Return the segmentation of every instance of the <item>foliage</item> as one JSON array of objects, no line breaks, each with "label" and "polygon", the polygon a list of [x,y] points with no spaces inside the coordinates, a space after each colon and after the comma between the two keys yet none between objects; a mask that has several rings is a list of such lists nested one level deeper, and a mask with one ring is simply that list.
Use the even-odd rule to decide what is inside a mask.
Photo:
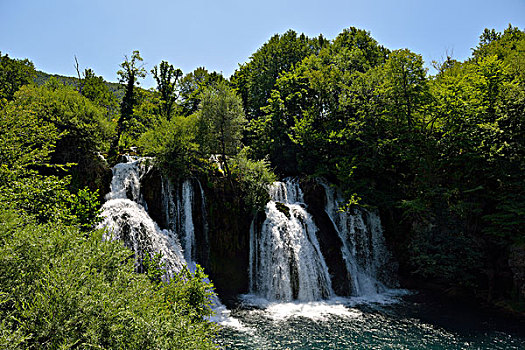
[{"label": "foliage", "polygon": [[426,70],[423,65],[422,57],[413,53],[406,49],[393,51],[389,56],[382,69],[382,83],[378,91],[381,96],[385,109],[383,113],[394,119],[395,123],[406,123],[410,128],[414,123],[417,115],[430,99]]},{"label": "foliage", "polygon": [[96,105],[106,110],[107,119],[111,120],[116,118],[118,113],[118,103],[115,95],[108,87],[102,77],[96,76],[93,70],[86,68],[83,74],[81,94],[90,100]]},{"label": "foliage", "polygon": [[342,137],[353,138],[361,121],[354,119],[356,108],[350,102],[354,97],[352,93],[359,77],[383,62],[387,52],[366,32],[353,27],[341,33],[333,42],[325,42],[321,48],[278,77],[266,105],[262,110],[265,114],[259,118],[251,120],[251,129],[255,135],[253,143],[254,148],[259,152],[258,157],[268,155],[270,160],[281,174],[295,174],[315,168],[320,175],[325,175],[337,160],[340,153],[344,153],[341,157],[347,159],[347,154],[341,146]]},{"label": "foliage", "polygon": [[80,231],[87,232],[91,230],[101,221],[100,214],[100,203],[98,199],[98,190],[94,192],[91,191],[87,188],[79,190],[76,194],[71,195],[69,199],[69,206],[68,210],[70,218],[69,219],[69,224],[73,225],[78,227]]},{"label": "foliage", "polygon": [[[201,266],[196,265],[196,269],[192,274],[186,266],[168,283],[163,285],[163,292],[166,302],[175,310],[179,313],[189,318],[195,322],[203,322],[205,319],[213,314],[212,308],[215,296],[213,286]],[[207,326],[212,329],[210,325]]]},{"label": "foliage", "polygon": [[230,175],[227,157],[235,155],[238,151],[240,147],[243,127],[246,121],[240,98],[224,83],[219,83],[206,89],[201,96],[202,100],[197,115],[197,137],[202,151],[209,155],[217,154],[221,154],[221,160],[228,175]]},{"label": "foliage", "polygon": [[0,51],[0,108],[8,101],[12,100],[15,93],[24,85],[31,84],[36,73],[33,63],[27,59],[19,60],[21,59],[13,59],[9,58],[8,54],[3,55]]},{"label": "foliage", "polygon": [[57,224],[39,225],[24,222],[11,212],[0,211],[0,347],[16,349],[59,348],[112,348],[171,349],[175,348],[196,349],[210,349],[215,348],[211,338],[215,327],[203,318],[209,311],[209,302],[203,295],[208,287],[201,281],[202,275],[190,276],[184,272],[180,278],[184,283],[177,281],[160,287],[150,282],[146,275],[136,274],[133,270],[132,253],[117,242],[102,241],[102,232],[95,232],[85,238],[75,229]]},{"label": "foliage", "polygon": [[55,124],[44,119],[31,109],[16,105],[15,103],[10,103],[4,109],[0,110],[0,158],[1,162],[0,175],[0,183],[4,184],[13,179],[8,176],[21,176],[31,167],[42,167],[48,162],[50,154],[54,151],[56,143],[60,136],[60,133]]},{"label": "foliage", "polygon": [[157,83],[157,90],[161,96],[161,108],[162,114],[165,118],[170,119],[178,96],[177,91],[179,79],[182,77],[182,71],[179,69],[175,69],[172,65],[165,61],[162,61],[159,66],[155,66],[151,71]]},{"label": "foliage", "polygon": [[120,115],[117,128],[117,142],[119,141],[122,134],[129,129],[129,125],[127,125],[133,121],[134,108],[137,104],[137,100],[136,96],[135,87],[140,84],[139,79],[146,77],[146,72],[142,65],[139,63],[143,61],[139,51],[135,50],[132,54],[131,59],[125,56],[125,61],[120,66],[121,68],[117,73],[119,77],[119,83],[124,84],[125,86],[125,93],[120,106]]},{"label": "foliage", "polygon": [[182,109],[182,114],[186,116],[196,113],[201,101],[201,95],[206,88],[211,87],[219,83],[226,83],[225,79],[221,74],[214,72],[210,73],[203,67],[199,67],[192,72],[185,75],[180,82],[180,105]]},{"label": "foliage", "polygon": [[125,131],[120,138],[120,146],[127,150],[138,146],[138,141],[142,135],[156,124],[161,116],[161,106],[162,102],[159,98],[158,95],[151,91],[140,89],[136,89],[135,93],[136,99],[136,104],[133,109],[133,118],[125,122]]},{"label": "foliage", "polygon": [[37,119],[54,125],[60,135],[56,142],[56,146],[52,156],[52,161],[57,164],[62,164],[76,162],[81,158],[107,149],[113,130],[113,125],[107,121],[103,112],[96,106],[71,88],[51,85],[51,88],[43,87],[24,87],[15,95],[15,99],[6,109],[6,113],[13,115],[20,113],[30,113],[35,115]]},{"label": "foliage", "polygon": [[[2,165],[0,172],[0,202],[11,203],[10,207],[35,217],[39,222],[59,221],[79,226],[84,231],[89,230],[97,221],[99,203],[97,199],[98,194],[86,189],[71,193],[70,177],[49,176],[49,172],[56,173],[66,165],[55,160],[76,161],[85,156],[84,152],[94,152],[102,141],[101,137],[97,139],[97,128],[103,128],[104,123],[103,119],[89,102],[70,89],[51,91],[45,88],[25,87],[15,94],[15,99],[0,111],[0,158]],[[70,149],[64,150],[65,146],[63,139],[69,137],[71,141],[65,145],[73,148],[72,142],[77,143],[78,153]],[[69,152],[68,158],[57,157],[57,152]],[[92,135],[87,134],[91,129]]]},{"label": "foliage", "polygon": [[323,46],[324,40],[321,36],[317,42],[311,41],[303,34],[299,35],[294,31],[290,30],[282,35],[275,35],[250,57],[250,61],[248,63],[241,65],[232,78],[233,84],[239,93],[243,101],[246,112],[249,119],[257,118],[262,115],[261,108],[265,106],[277,79],[279,75],[292,69],[294,65],[313,52],[319,45]]},{"label": "foliage", "polygon": [[460,231],[447,231],[447,229],[440,228],[441,232],[432,229],[428,230],[421,228],[412,240],[408,250],[412,257],[410,261],[413,272],[417,277],[431,280],[435,282],[464,287],[479,287],[478,277],[479,275],[478,268],[483,265],[483,250],[474,237],[465,234]]},{"label": "foliage", "polygon": [[232,158],[232,174],[239,184],[241,190],[244,194],[244,198],[247,205],[255,211],[259,210],[263,210],[266,203],[270,200],[269,195],[270,186],[278,179],[270,169],[270,163],[265,159],[257,161],[251,160],[249,156],[250,152],[250,148],[243,148],[236,156]]},{"label": "foliage", "polygon": [[186,117],[182,116],[178,116],[168,120],[164,118],[160,118],[152,128],[143,134],[139,140],[139,144],[145,155],[154,156],[162,169],[173,178],[183,178],[190,175],[198,156],[198,146],[195,141],[197,124],[196,115]]}]

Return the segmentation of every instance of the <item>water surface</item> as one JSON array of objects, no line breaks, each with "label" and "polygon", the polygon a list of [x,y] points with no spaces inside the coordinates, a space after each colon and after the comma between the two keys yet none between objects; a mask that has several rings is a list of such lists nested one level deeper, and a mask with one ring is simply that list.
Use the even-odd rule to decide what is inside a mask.
[{"label": "water surface", "polygon": [[336,298],[328,301],[301,303],[272,303],[250,296],[245,297],[244,306],[230,313],[238,322],[232,327],[225,327],[220,334],[218,343],[228,349],[525,349],[525,322],[510,320],[484,311],[473,309],[463,305],[431,299],[426,296],[403,293],[397,291],[369,298],[352,298],[348,299]]}]

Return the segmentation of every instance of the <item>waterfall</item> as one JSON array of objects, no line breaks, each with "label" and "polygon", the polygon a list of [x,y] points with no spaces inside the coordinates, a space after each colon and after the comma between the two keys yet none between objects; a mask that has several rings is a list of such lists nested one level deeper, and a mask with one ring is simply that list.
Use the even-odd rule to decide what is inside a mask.
[{"label": "waterfall", "polygon": [[[141,193],[141,180],[152,168],[151,158],[140,158],[126,156],[126,163],[120,163],[114,166],[110,192],[106,196],[106,202],[102,208],[103,221],[97,227],[108,229],[105,239],[119,239],[136,253],[136,264],[139,271],[142,267],[142,260],[145,253],[152,254],[161,253],[163,262],[166,266],[166,278],[173,276],[186,264],[192,272],[196,267],[196,245],[195,230],[193,218],[194,202],[194,190],[191,180],[185,180],[181,186],[175,186],[166,178],[161,178],[161,197],[166,229],[160,229],[157,223],[149,216],[146,202]],[[195,180],[199,186],[202,206],[203,228],[206,237],[207,227],[204,193],[199,181]]]},{"label": "waterfall", "polygon": [[[195,194],[192,180],[186,180],[179,186],[175,186],[167,179],[162,176],[160,184],[160,195],[162,203],[162,215],[160,220],[164,220],[166,228],[162,230],[147,212],[147,204],[141,193],[141,180],[152,169],[151,159],[126,157],[127,162],[118,164],[114,167],[110,193],[106,195],[106,202],[102,207],[102,221],[97,227],[107,231],[103,238],[110,240],[120,240],[135,253],[135,265],[138,272],[144,268],[142,262],[146,253],[153,255],[157,253],[161,253],[161,261],[166,271],[162,279],[167,281],[181,271],[185,264],[193,273],[196,268],[196,256],[197,242],[193,214],[195,203]],[[210,301],[216,315],[210,317],[210,321],[237,328],[242,328],[239,322],[230,316],[230,312],[220,301],[217,295],[213,294]],[[202,230],[205,247],[207,249],[207,241],[208,225],[206,218],[206,205],[204,191],[199,181],[194,179],[199,188],[201,203]],[[181,245],[183,241],[184,250]]]},{"label": "waterfall", "polygon": [[[162,199],[164,207],[165,216],[165,220],[169,229],[177,234],[182,244],[184,257],[191,271],[195,270],[196,258],[196,246],[195,227],[193,217],[195,196],[192,181],[188,179],[183,182],[180,186],[174,187],[172,183],[167,179],[163,179],[162,184]],[[204,193],[199,181],[195,180],[199,186],[202,203],[201,209],[203,220],[203,231],[207,232],[207,225],[205,211]]]},{"label": "waterfall", "polygon": [[326,205],[325,210],[332,221],[342,243],[341,250],[343,258],[351,283],[352,295],[357,296],[371,295],[383,292],[387,289],[378,276],[385,273],[392,269],[387,267],[391,257],[386,247],[380,220],[377,214],[361,208],[351,210],[339,210],[343,203],[342,197],[331,187],[324,182],[320,182],[326,192]]},{"label": "waterfall", "polygon": [[316,234],[317,229],[310,214],[306,210],[301,189],[298,182],[292,179],[287,179],[283,182],[275,182],[270,191],[271,200],[266,207],[266,218],[259,232],[255,229],[256,224],[252,223],[250,235],[250,272],[252,293],[259,295],[269,300],[292,301],[290,300],[311,301],[332,297],[333,293],[329,273],[318,243]]},{"label": "waterfall", "polygon": [[162,255],[161,262],[165,264],[166,273],[164,278],[168,279],[181,270],[184,264],[186,264],[178,238],[172,230],[166,229],[162,230],[151,218],[147,213],[146,204],[142,197],[140,190],[142,177],[152,168],[149,159],[141,158],[128,158],[128,163],[119,163],[114,167],[110,193],[106,195],[106,201],[102,207],[102,220],[97,227],[107,229],[104,239],[113,240],[117,239],[123,241],[125,245],[135,252],[135,263],[138,270],[142,270],[142,261],[146,253],[153,255],[158,252]]},{"label": "waterfall", "polygon": [[151,158],[141,158],[126,156],[126,162],[117,164],[112,170],[113,175],[110,187],[110,191],[106,196],[106,200],[117,199],[123,199],[127,198],[142,205],[142,206],[146,207],[146,205],[142,198],[140,191],[141,185],[141,179],[151,168]]},{"label": "waterfall", "polygon": [[186,261],[191,262],[195,261],[195,254],[194,250],[195,246],[195,236],[193,218],[193,212],[192,208],[193,200],[193,190],[190,180],[185,180],[182,186],[182,195],[179,199],[179,208],[181,208],[181,218],[182,224],[181,237],[183,237],[184,243],[184,254]]}]

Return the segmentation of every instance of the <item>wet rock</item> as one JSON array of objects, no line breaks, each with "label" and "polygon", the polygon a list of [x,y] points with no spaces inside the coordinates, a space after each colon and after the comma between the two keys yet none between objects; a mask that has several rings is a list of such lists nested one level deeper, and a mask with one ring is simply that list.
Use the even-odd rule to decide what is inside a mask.
[{"label": "wet rock", "polygon": [[307,180],[301,182],[305,201],[316,225],[319,230],[317,234],[320,247],[332,280],[332,287],[335,293],[340,296],[351,296],[350,284],[350,278],[343,260],[341,247],[342,243],[332,222],[325,210],[326,200],[325,190],[316,180]]}]

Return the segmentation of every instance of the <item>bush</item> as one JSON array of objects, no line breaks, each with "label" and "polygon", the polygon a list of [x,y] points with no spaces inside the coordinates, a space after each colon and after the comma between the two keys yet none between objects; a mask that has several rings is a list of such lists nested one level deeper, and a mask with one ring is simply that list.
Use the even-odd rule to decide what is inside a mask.
[{"label": "bush", "polygon": [[247,147],[242,149],[237,156],[232,159],[232,174],[239,183],[240,187],[244,194],[246,204],[250,206],[254,211],[262,210],[270,199],[269,194],[269,188],[273,182],[277,180],[276,176],[269,168],[269,162],[265,160],[254,161],[249,158],[250,149]]},{"label": "bush", "polygon": [[102,241],[102,232],[96,231],[86,238],[75,228],[54,224],[40,225],[24,222],[12,212],[0,210],[0,348],[25,349],[50,348],[167,349],[216,349],[212,341],[215,326],[202,318],[209,312],[209,302],[198,293],[206,288],[200,276],[185,279],[183,284],[176,282],[159,287],[150,281],[146,275],[134,273],[132,253],[118,242]]},{"label": "bush", "polygon": [[175,117],[170,120],[164,118],[160,119],[154,127],[142,135],[139,141],[145,155],[154,156],[160,167],[166,171],[172,178],[183,178],[190,175],[193,167],[196,162],[198,146],[195,142],[195,136],[196,120],[194,115],[186,117]]},{"label": "bush", "polygon": [[110,141],[114,134],[114,126],[106,118],[104,110],[96,106],[88,99],[82,96],[76,91],[70,88],[59,85],[48,84],[48,87],[37,87],[27,86],[23,87],[15,94],[15,98],[10,109],[12,113],[29,112],[35,115],[38,119],[55,126],[60,135],[56,143],[56,147],[51,157],[52,162],[61,164],[74,162],[79,164],[79,160],[98,151],[105,151],[109,147]]}]

